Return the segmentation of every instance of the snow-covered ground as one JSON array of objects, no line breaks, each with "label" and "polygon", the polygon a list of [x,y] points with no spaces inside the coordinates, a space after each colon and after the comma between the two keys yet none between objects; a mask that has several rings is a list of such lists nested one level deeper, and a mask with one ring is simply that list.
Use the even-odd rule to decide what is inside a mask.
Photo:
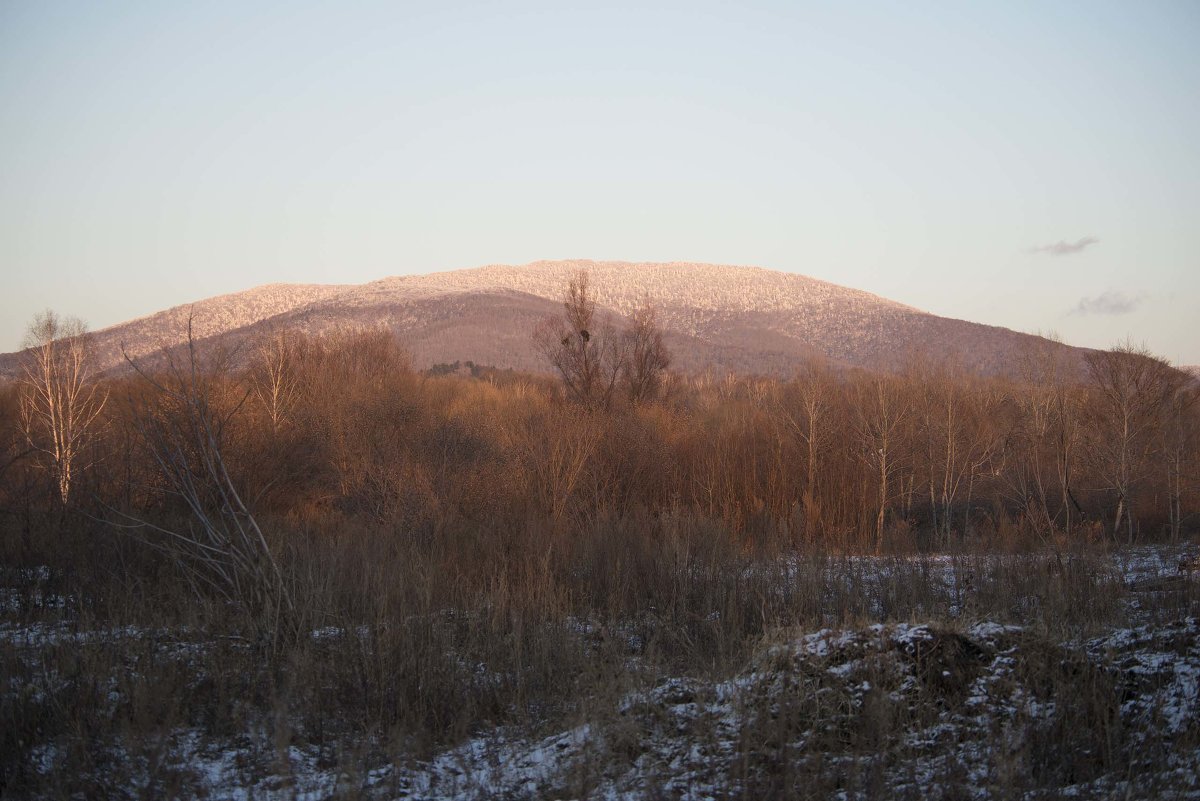
[{"label": "snow-covered ground", "polygon": [[[273,743],[262,727],[230,738],[187,728],[170,732],[152,758],[123,752],[119,732],[109,733],[113,760],[126,762],[131,794],[163,794],[154,777],[171,774],[176,794],[224,799],[360,797],[381,798],[679,798],[768,797],[789,794],[812,797],[1087,798],[1200,798],[1200,624],[1195,616],[1196,580],[1179,574],[1180,549],[1140,548],[1106,556],[1113,580],[1122,586],[1129,624],[1074,638],[1052,639],[1042,627],[973,619],[967,605],[949,620],[774,631],[742,669],[724,677],[664,677],[557,731],[499,728],[480,731],[455,746],[418,758],[396,754],[377,742],[364,742],[356,754],[306,742]],[[0,647],[20,659],[35,660],[44,650],[86,643],[154,640],[166,660],[185,661],[206,645],[198,635],[123,627],[86,630],[54,613],[66,604],[47,593],[31,595],[26,587],[19,597],[37,597],[48,613],[41,623],[0,622]],[[923,559],[923,574],[947,592],[961,594],[969,569],[956,559]],[[62,750],[53,738],[28,750],[28,767],[45,776],[61,769]],[[1143,614],[1153,593],[1187,593],[1192,600],[1173,620]],[[34,686],[0,685],[7,695],[50,693],[61,678],[48,670]],[[314,643],[360,640],[367,631],[314,630]],[[18,592],[2,594],[4,618],[16,616]],[[49,576],[35,572],[12,580],[42,584]],[[1030,569],[1044,569],[1046,558],[1004,557],[1028,560]],[[589,636],[588,624],[565,621],[580,636]]]}]

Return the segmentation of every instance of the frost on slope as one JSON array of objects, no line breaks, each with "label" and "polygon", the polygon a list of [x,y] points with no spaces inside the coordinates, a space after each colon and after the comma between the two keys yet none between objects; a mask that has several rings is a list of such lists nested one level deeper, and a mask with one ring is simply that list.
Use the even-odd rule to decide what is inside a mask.
[{"label": "frost on slope", "polygon": [[477,269],[385,279],[339,297],[337,303],[383,303],[387,298],[410,295],[429,296],[489,291],[515,291],[558,302],[570,278],[583,269],[589,272],[598,305],[625,316],[647,299],[657,308],[662,326],[677,334],[713,341],[729,336],[741,324],[800,341],[826,343],[825,355],[847,360],[864,341],[875,342],[899,321],[928,314],[871,294],[800,275],[749,267],[688,263],[644,263],[562,261],[516,266],[493,265]]},{"label": "frost on slope", "polygon": [[871,294],[800,275],[752,267],[688,263],[636,263],[575,260],[571,261],[535,262],[525,266],[492,265],[473,269],[414,276],[395,277],[365,285],[361,291],[374,293],[391,292],[408,288],[431,293],[448,293],[498,289],[514,290],[558,301],[571,277],[582,271],[588,272],[599,304],[625,314],[636,308],[646,297],[662,308],[685,308],[713,312],[792,312],[830,306],[884,307],[911,312],[919,311]]},{"label": "frost on slope", "polygon": [[[261,286],[240,292],[218,296],[179,306],[104,328],[91,334],[98,369],[102,371],[122,366],[126,355],[136,360],[186,341],[190,322],[193,337],[198,340],[242,328],[330,297],[343,291],[345,286],[312,284],[280,284]],[[0,364],[0,375],[15,373],[12,355],[7,355]]]},{"label": "frost on slope", "polygon": [[[188,317],[193,314],[196,338],[220,334],[245,335],[266,320],[314,334],[342,328],[385,326],[400,335],[413,352],[417,366],[466,359],[502,367],[541,368],[528,333],[537,319],[556,312],[568,279],[580,270],[589,270],[599,306],[620,317],[647,300],[655,305],[680,369],[789,374],[800,361],[818,355],[841,363],[869,367],[898,367],[914,354],[956,359],[984,372],[1000,371],[1029,337],[1005,329],[942,318],[863,292],[800,275],[757,268],[706,264],[555,261],[516,266],[494,265],[475,269],[389,278],[358,286],[273,285],[183,306],[101,331],[95,336],[103,369],[121,366],[121,343],[136,357],[184,341]],[[11,358],[0,358],[0,374],[13,372]]]},{"label": "frost on slope", "polygon": [[344,290],[343,286],[312,284],[280,284],[263,285],[246,291],[223,295],[176,307],[96,332],[97,355],[102,363],[120,362],[122,346],[132,358],[143,356],[165,346],[175,345],[186,340],[190,321],[193,337],[200,339],[247,326],[332,296]]},{"label": "frost on slope", "polygon": [[580,261],[535,262],[524,266],[493,265],[475,269],[389,278],[356,287],[314,305],[306,324],[337,319],[378,322],[401,334],[419,366],[462,359],[524,369],[544,369],[529,340],[529,330],[539,317],[559,313],[562,294],[570,278],[583,269],[589,272],[599,307],[618,316],[627,314],[647,299],[655,306],[675,356],[676,368],[688,371],[714,370],[789,375],[801,361],[816,355],[844,364],[895,369],[915,354],[955,360],[987,373],[1002,370],[1032,338],[1006,329],[938,317],[867,293],[800,275],[757,268],[689,263],[636,263]]}]

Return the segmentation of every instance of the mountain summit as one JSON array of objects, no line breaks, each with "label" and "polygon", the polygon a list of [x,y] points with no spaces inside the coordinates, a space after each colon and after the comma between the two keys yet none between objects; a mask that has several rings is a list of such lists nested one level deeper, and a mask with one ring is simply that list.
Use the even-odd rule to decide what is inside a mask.
[{"label": "mountain summit", "polygon": [[[418,368],[458,360],[529,370],[546,370],[535,352],[530,333],[540,318],[561,313],[561,299],[570,275],[588,269],[599,309],[618,321],[646,299],[654,306],[679,370],[787,375],[804,360],[818,356],[840,365],[893,370],[915,355],[956,361],[977,372],[994,373],[1010,370],[1021,352],[1039,338],[1002,328],[941,317],[867,293],[801,275],[752,267],[686,263],[641,263],[573,260],[536,262],[521,266],[497,265],[438,273],[392,277],[360,285],[269,285],[184,305],[94,332],[101,370],[120,369],[123,350],[136,360],[186,340],[189,318],[197,341],[231,343],[269,327],[297,329],[311,334],[356,327],[388,327],[407,345]],[[0,355],[0,373],[14,375],[17,354]]]}]

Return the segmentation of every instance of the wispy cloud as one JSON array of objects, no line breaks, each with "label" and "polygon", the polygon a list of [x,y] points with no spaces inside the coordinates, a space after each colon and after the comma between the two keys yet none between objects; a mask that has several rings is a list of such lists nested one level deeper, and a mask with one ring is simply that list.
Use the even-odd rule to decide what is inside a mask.
[{"label": "wispy cloud", "polygon": [[1029,252],[1035,254],[1044,254],[1054,256],[1066,256],[1078,253],[1099,242],[1098,237],[1088,236],[1073,242],[1060,241],[1056,243],[1030,248]]},{"label": "wispy cloud", "polygon": [[1119,315],[1133,312],[1141,303],[1144,297],[1131,295],[1119,290],[1108,290],[1095,297],[1085,297],[1081,299],[1075,308],[1071,310],[1070,315]]}]

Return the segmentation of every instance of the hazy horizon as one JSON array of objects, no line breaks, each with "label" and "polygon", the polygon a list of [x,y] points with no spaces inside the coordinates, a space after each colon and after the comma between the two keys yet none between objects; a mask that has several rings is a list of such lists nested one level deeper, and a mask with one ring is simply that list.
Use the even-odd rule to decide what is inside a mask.
[{"label": "hazy horizon", "polygon": [[1178,364],[1200,364],[1200,341],[1193,309],[1200,294],[1200,161],[1193,146],[1200,126],[1200,9],[1190,3],[1144,4],[858,7],[853,10],[809,4],[632,4],[579,9],[538,3],[316,6],[9,4],[0,11],[0,258],[6,278],[0,350],[16,350],[28,319],[45,307],[85,319],[94,330],[188,302],[268,283],[360,283],[396,275],[565,258],[751,265],[812,276],[946,316],[1031,332],[1056,332],[1071,344],[1104,348],[1129,338]]}]

